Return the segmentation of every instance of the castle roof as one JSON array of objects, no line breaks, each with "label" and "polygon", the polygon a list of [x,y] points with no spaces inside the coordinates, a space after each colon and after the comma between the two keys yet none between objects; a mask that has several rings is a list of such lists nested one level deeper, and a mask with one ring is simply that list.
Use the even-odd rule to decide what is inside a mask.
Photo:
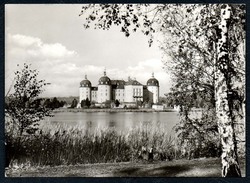
[{"label": "castle roof", "polygon": [[136,80],[130,80],[125,83],[127,85],[143,85]]},{"label": "castle roof", "polygon": [[98,89],[98,87],[91,87],[92,92],[93,91],[97,91]]},{"label": "castle roof", "polygon": [[154,78],[154,73],[152,73],[152,77],[147,81],[147,85],[150,86],[159,86],[159,81],[158,80]]},{"label": "castle roof", "polygon": [[87,79],[87,75],[85,75],[85,79],[80,82],[80,87],[91,87],[91,82]]},{"label": "castle roof", "polygon": [[111,85],[111,81],[109,77],[106,76],[106,71],[104,71],[104,76],[102,76],[99,80],[99,85]]},{"label": "castle roof", "polygon": [[111,84],[113,89],[124,89],[125,81],[123,80],[111,80]]}]

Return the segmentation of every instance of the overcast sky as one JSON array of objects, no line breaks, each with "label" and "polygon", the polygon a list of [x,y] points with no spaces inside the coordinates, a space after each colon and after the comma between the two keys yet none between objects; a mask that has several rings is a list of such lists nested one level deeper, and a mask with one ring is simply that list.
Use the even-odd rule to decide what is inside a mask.
[{"label": "overcast sky", "polygon": [[79,14],[81,10],[81,5],[62,5],[58,4],[54,5],[22,5],[5,5],[5,37],[6,43],[5,50],[5,91],[9,90],[14,77],[14,73],[17,69],[17,64],[22,65],[24,62],[32,64],[32,69],[39,69],[39,77],[52,85],[46,86],[46,90],[42,95],[47,97],[72,96],[79,96],[79,84],[86,73],[93,86],[98,85],[98,80],[103,74],[104,68],[106,68],[107,74],[111,79],[122,79],[127,80],[128,76],[135,78],[144,85],[154,72],[155,77],[160,81],[160,97],[169,91],[170,83],[169,75],[162,69],[163,65],[161,61],[161,53],[156,43],[149,48],[147,42],[148,38],[140,33],[133,34],[127,38],[120,31],[120,27],[114,27],[108,31],[90,29],[86,31],[83,27],[83,18]]}]

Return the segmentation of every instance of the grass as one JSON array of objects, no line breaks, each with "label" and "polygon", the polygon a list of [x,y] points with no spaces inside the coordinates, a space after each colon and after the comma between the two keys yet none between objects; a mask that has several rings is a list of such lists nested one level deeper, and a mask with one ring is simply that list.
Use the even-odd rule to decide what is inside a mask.
[{"label": "grass", "polygon": [[33,166],[40,166],[49,165],[53,166],[58,165],[73,165],[78,164],[99,163],[116,162],[137,161],[139,156],[138,156],[143,146],[147,148],[151,147],[154,148],[155,152],[160,152],[154,159],[160,159],[159,154],[169,155],[174,153],[173,140],[166,132],[164,132],[160,126],[154,128],[147,125],[142,125],[139,127],[131,130],[126,133],[120,133],[112,129],[101,129],[97,130],[93,133],[76,128],[67,129],[66,127],[60,126],[58,130],[54,131],[50,130],[39,130],[33,135],[23,135],[19,137],[14,134],[10,131],[6,132],[7,147],[6,145],[7,155],[12,167],[15,163],[18,167],[23,164],[27,164]]},{"label": "grass", "polygon": [[[10,177],[221,177],[221,162],[220,158],[202,158],[198,159],[188,160],[183,159],[171,161],[156,161],[147,163],[143,162],[138,162],[136,163],[132,162],[110,163],[87,164],[75,165],[60,166],[52,167],[48,166],[40,167],[34,167],[15,169],[10,169],[6,170],[6,175]],[[242,176],[245,177],[245,160],[241,159],[240,167],[241,167]]]}]

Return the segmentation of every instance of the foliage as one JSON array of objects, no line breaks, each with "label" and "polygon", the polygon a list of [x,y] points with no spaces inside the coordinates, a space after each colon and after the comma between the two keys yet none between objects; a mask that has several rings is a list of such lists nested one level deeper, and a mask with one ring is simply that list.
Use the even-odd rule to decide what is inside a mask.
[{"label": "foliage", "polygon": [[59,102],[57,98],[55,96],[52,100],[52,104],[51,104],[53,109],[56,108],[63,107],[62,104],[64,103]]},{"label": "foliage", "polygon": [[86,100],[82,100],[81,103],[81,108],[84,108],[86,105]]},{"label": "foliage", "polygon": [[77,107],[77,100],[74,98],[71,104],[71,108],[73,108]]},{"label": "foliage", "polygon": [[43,102],[44,107],[54,109],[62,107],[67,103],[64,101],[59,101],[55,96],[52,100],[51,102],[51,99],[47,98],[44,102],[44,104]]},{"label": "foliage", "polygon": [[49,108],[51,108],[51,102],[49,98],[45,99],[43,106],[44,104],[44,107]]},{"label": "foliage", "polygon": [[87,108],[85,107],[89,108],[91,104],[90,99],[89,101],[88,96],[85,101],[85,99],[81,101],[81,108]]},{"label": "foliage", "polygon": [[120,103],[116,98],[115,102],[115,106],[118,107],[119,107]]},{"label": "foliage", "polygon": [[159,104],[167,104],[168,100],[167,97],[159,97]]},{"label": "foliage", "polygon": [[21,136],[24,132],[28,134],[34,134],[38,130],[37,126],[39,125],[39,121],[43,119],[46,116],[50,116],[51,110],[41,105],[41,99],[38,98],[43,91],[43,87],[47,85],[44,80],[37,80],[38,75],[38,71],[30,69],[30,65],[24,64],[24,67],[19,71],[15,71],[15,76],[14,93],[10,94],[7,98],[6,107],[5,106],[6,115],[10,120],[6,122],[6,129],[9,130],[14,131],[16,135]]},{"label": "foliage", "polygon": [[89,100],[87,96],[86,101],[86,106],[89,108],[91,104],[90,100]]},{"label": "foliage", "polygon": [[150,25],[153,23],[148,17],[147,13],[150,13],[151,9],[149,5],[143,4],[144,5],[132,4],[89,4],[83,6],[80,16],[84,16],[85,21],[84,26],[87,30],[93,23],[95,28],[106,30],[109,30],[112,25],[116,25],[121,27],[121,32],[123,32],[126,37],[130,36],[131,32],[136,32],[139,28],[145,35],[150,36],[149,45],[153,42],[152,36],[152,32],[155,32],[154,28]]},{"label": "foliage", "polygon": [[210,157],[219,156],[221,152],[220,150],[221,146],[219,139],[218,128],[216,121],[216,114],[214,108],[209,110],[205,110],[196,112],[189,112],[186,117],[181,117],[180,123],[176,125],[174,129],[176,130],[179,145],[183,147],[182,150],[182,155],[190,159],[200,157]]},{"label": "foliage", "polygon": [[[202,137],[200,133],[197,134],[196,124],[195,120],[191,120],[188,115],[191,108],[194,106],[201,97],[202,107],[209,111],[215,107],[215,98],[219,99],[215,95],[219,88],[215,89],[217,77],[216,73],[220,72],[225,73],[221,76],[227,81],[227,92],[229,93],[227,100],[231,103],[230,110],[233,115],[227,114],[237,125],[242,125],[242,117],[244,114],[244,102],[245,98],[244,79],[244,65],[245,57],[244,59],[245,19],[245,9],[244,5],[229,5],[232,9],[232,14],[228,28],[228,35],[227,44],[229,57],[226,60],[226,66],[216,61],[222,49],[218,49],[217,41],[220,39],[220,32],[219,27],[221,22],[220,20],[221,16],[220,12],[222,5],[207,5],[199,9],[192,5],[192,11],[187,14],[189,23],[175,17],[177,16],[183,17],[186,13],[185,11],[179,11],[172,16],[167,23],[171,26],[170,31],[166,31],[168,35],[175,38],[175,42],[166,40],[167,45],[162,48],[166,54],[170,55],[173,61],[170,65],[168,61],[168,66],[172,71],[174,84],[169,97],[172,102],[181,106],[182,121],[185,123],[185,128],[178,128],[181,135],[187,133],[189,136],[189,144],[196,143]],[[234,150],[236,155],[231,158],[235,158],[234,162],[237,162],[237,158],[239,142],[236,137],[234,140],[235,146]],[[236,125],[233,125],[233,130],[229,132],[234,136],[242,136],[236,129]],[[208,115],[208,119],[213,119],[216,114]],[[228,144],[224,143],[222,147],[225,152]],[[217,117],[213,121],[218,121],[219,115],[219,111],[217,111]],[[208,124],[212,127],[215,124],[213,122]],[[229,129],[224,124],[222,129]],[[188,141],[186,136],[182,136],[184,140]],[[190,152],[195,146],[194,144],[191,149],[187,147]],[[198,34],[191,32],[196,29]],[[222,84],[221,82],[216,86],[220,87]],[[224,132],[220,131],[222,137]],[[207,119],[201,118],[204,122]],[[224,123],[229,125],[229,121]],[[206,128],[203,132],[207,133]],[[201,149],[203,147],[197,147]],[[176,42],[181,44],[176,44]]]}]

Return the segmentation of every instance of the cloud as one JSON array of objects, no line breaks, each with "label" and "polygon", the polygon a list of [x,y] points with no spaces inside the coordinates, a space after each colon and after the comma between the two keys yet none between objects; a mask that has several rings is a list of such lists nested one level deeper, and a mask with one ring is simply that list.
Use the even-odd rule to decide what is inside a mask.
[{"label": "cloud", "polygon": [[74,62],[76,62],[79,57],[75,50],[69,50],[63,45],[59,43],[47,43],[43,42],[40,38],[34,37],[18,34],[13,35],[11,34],[7,34],[6,39],[6,49],[5,56],[6,54],[5,65],[5,76],[6,90],[9,90],[14,77],[14,71],[21,69],[16,66],[18,65],[22,66],[24,62],[25,63],[31,64],[31,68],[39,70],[39,78],[44,79],[48,82],[54,81],[56,86],[59,80],[60,81],[60,77],[63,81],[67,77],[72,76],[68,73],[73,73],[78,71],[78,69]]},{"label": "cloud", "polygon": [[9,53],[14,56],[16,55],[16,51],[23,51],[23,53],[18,53],[18,55],[22,54],[23,58],[39,58],[39,60],[44,59],[50,59],[48,58],[55,59],[75,56],[78,54],[74,51],[68,50],[65,46],[59,43],[47,44],[49,43],[43,43],[41,39],[40,38],[23,35],[17,34],[13,35],[8,33],[7,38],[7,44]]},{"label": "cloud", "polygon": [[7,40],[11,42],[18,47],[25,47],[23,48],[28,47],[40,47],[42,45],[42,41],[38,38],[28,36],[17,34],[14,35],[8,34],[8,38]]},{"label": "cloud", "polygon": [[49,57],[56,58],[60,58],[64,57],[71,56],[75,55],[77,53],[74,51],[70,51],[66,49],[66,47],[58,43],[54,43],[56,44],[44,44],[42,45],[40,50],[43,55]]},{"label": "cloud", "polygon": [[[15,35],[8,34],[6,42],[6,57],[5,70],[6,90],[8,90],[14,77],[14,71],[18,69],[16,64],[22,65],[23,62],[31,63],[33,69],[39,69],[39,79],[44,79],[52,85],[46,86],[43,96],[49,97],[70,96],[79,96],[79,84],[84,78],[86,74],[94,87],[97,86],[99,78],[103,76],[103,72],[105,67],[104,63],[96,63],[90,64],[85,60],[89,59],[85,57],[73,50],[69,50],[66,46],[59,43],[46,43],[39,38],[17,34]],[[162,68],[163,66],[161,60],[153,58],[132,63],[132,65],[122,68],[118,68],[117,65],[110,66],[106,68],[107,76],[113,79],[122,79],[127,81],[128,75],[132,78],[136,78],[141,84],[145,85],[148,79],[151,78],[153,71],[155,77],[160,81],[160,95],[163,96],[168,90],[169,86],[165,84],[169,82],[169,77]]]}]

